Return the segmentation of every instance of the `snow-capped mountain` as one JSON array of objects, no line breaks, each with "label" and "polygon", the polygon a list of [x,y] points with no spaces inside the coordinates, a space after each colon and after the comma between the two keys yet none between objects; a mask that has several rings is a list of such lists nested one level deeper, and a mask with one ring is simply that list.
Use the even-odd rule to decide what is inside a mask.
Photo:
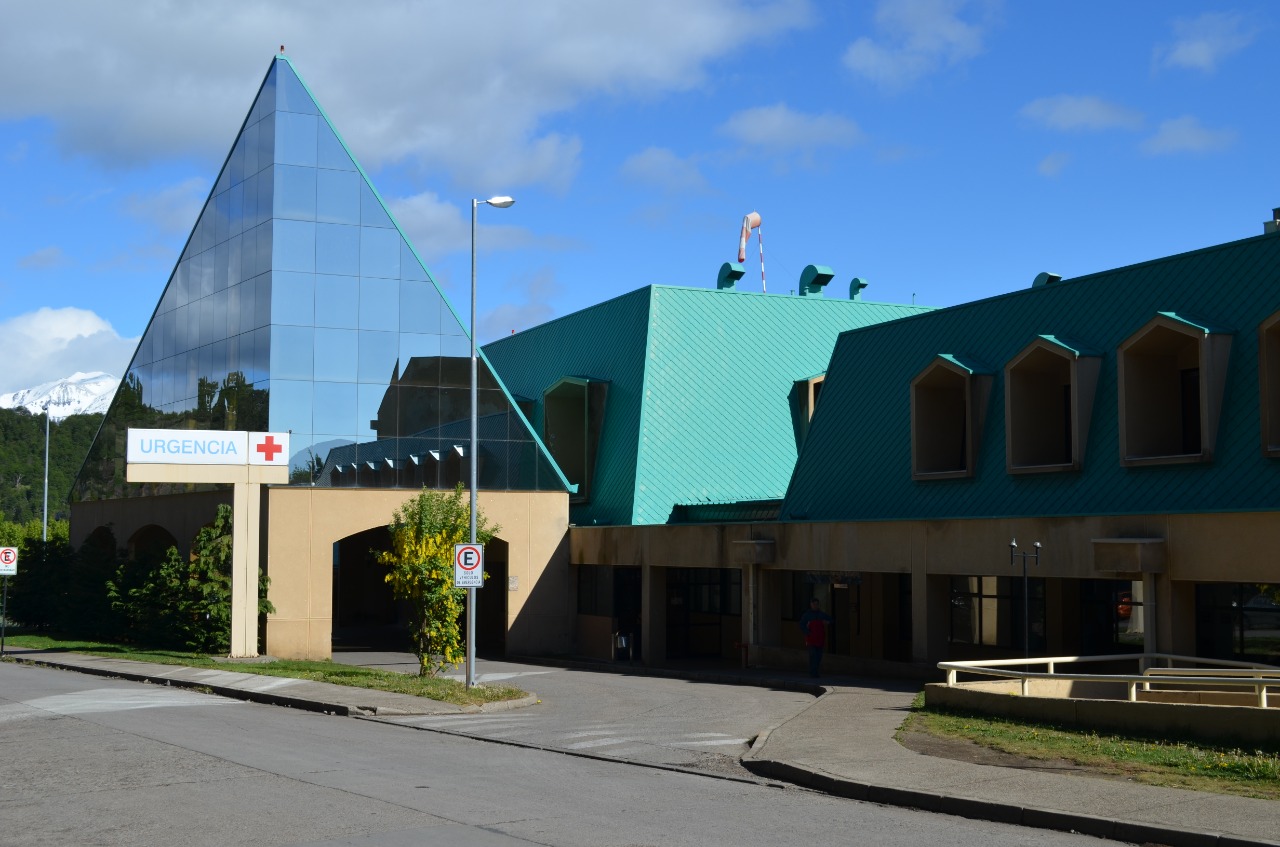
[{"label": "snow-capped mountain", "polygon": [[42,414],[48,403],[51,421],[59,421],[71,415],[89,413],[106,413],[120,380],[103,372],[82,373],[78,372],[69,377],[12,393],[0,394],[0,408],[25,408],[34,414]]}]

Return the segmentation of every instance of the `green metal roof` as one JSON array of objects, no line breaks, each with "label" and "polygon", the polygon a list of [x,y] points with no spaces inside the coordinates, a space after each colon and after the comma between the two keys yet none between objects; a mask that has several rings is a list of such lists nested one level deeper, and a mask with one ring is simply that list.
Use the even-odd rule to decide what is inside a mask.
[{"label": "green metal roof", "polygon": [[827,298],[771,295],[704,288],[649,286],[485,346],[485,354],[513,392],[539,400],[533,423],[542,427],[542,393],[565,375],[608,380],[610,384],[590,503],[570,507],[576,524],[653,524],[671,521],[676,505],[779,499],[785,491],[797,455],[791,397],[795,381],[825,369],[835,339],[842,330],[919,314],[927,308]]},{"label": "green metal roof", "polygon": [[[1280,235],[1265,235],[1018,292],[842,334],[833,354],[823,392],[781,511],[781,520],[872,520],[1053,515],[1128,514],[1280,509],[1280,460],[1265,457],[1260,449],[1259,324],[1280,310]],[[1102,357],[1087,448],[1081,472],[1007,474],[1003,379],[994,379],[972,478],[912,481],[910,383],[941,351],[961,349],[1000,370],[1038,336],[1050,336],[1078,351],[1099,351]],[[1234,331],[1213,462],[1124,468],[1119,461],[1117,348],[1161,312],[1207,332]]]}]

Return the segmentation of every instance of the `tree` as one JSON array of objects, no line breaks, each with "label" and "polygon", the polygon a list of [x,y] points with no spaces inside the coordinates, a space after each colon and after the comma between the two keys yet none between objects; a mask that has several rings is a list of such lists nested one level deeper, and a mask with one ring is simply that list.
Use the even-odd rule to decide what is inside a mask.
[{"label": "tree", "polygon": [[[184,559],[175,547],[169,547],[158,562],[144,559],[122,564],[115,578],[107,583],[113,607],[127,622],[134,640],[155,646],[181,647],[198,652],[225,653],[230,647],[232,527],[232,508],[225,504],[220,504],[214,522],[200,529],[193,544],[190,556]],[[273,605],[265,598],[270,580],[259,570],[259,615],[274,612]]]},{"label": "tree", "polygon": [[[377,553],[378,561],[390,569],[385,578],[396,598],[410,601],[410,632],[421,676],[433,676],[446,667],[458,665],[464,658],[464,642],[458,621],[464,610],[466,589],[454,587],[453,574],[454,545],[469,541],[470,507],[463,499],[463,488],[460,483],[451,493],[425,489],[395,512],[389,527],[392,541],[391,551]],[[482,513],[476,512],[476,541],[485,544],[501,530],[499,526],[489,524]]]}]

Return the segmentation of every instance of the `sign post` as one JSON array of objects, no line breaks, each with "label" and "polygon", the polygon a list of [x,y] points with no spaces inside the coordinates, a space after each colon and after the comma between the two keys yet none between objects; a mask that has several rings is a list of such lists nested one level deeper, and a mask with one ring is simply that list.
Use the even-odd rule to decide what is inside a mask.
[{"label": "sign post", "polygon": [[3,578],[2,596],[0,596],[0,659],[5,655],[5,628],[7,624],[7,597],[9,577],[17,574],[18,549],[13,547],[0,547],[0,574]]},{"label": "sign post", "polygon": [[454,565],[454,577],[455,587],[467,587],[467,616],[465,686],[470,689],[475,683],[474,674],[475,654],[474,650],[475,630],[475,589],[483,586],[484,576],[483,560],[484,548],[482,544],[476,543],[455,544]]}]

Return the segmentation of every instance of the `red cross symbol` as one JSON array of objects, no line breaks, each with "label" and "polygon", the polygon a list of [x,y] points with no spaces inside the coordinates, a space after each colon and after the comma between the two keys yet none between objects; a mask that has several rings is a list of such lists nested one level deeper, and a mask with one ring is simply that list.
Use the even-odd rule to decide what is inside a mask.
[{"label": "red cross symbol", "polygon": [[275,443],[272,435],[268,435],[264,441],[256,446],[256,450],[264,454],[266,461],[273,461],[275,454],[283,450],[283,446]]}]

